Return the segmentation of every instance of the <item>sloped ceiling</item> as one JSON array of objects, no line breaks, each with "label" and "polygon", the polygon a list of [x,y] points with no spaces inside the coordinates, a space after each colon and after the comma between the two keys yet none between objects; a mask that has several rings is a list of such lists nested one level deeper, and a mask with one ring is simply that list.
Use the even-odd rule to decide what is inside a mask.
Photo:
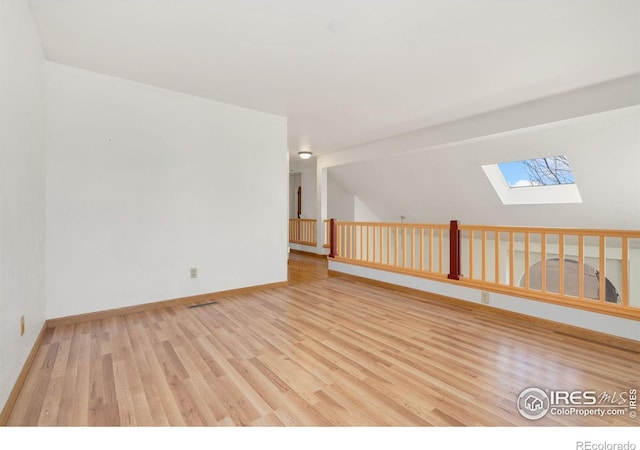
[{"label": "sloped ceiling", "polygon": [[640,72],[640,2],[634,0],[157,0],[28,0],[48,60],[288,117],[289,121],[289,149],[293,155],[304,148],[323,154],[472,115]]},{"label": "sloped ceiling", "polygon": [[[293,158],[300,149],[329,157],[418,130],[428,129],[481,114],[640,73],[640,0],[631,0],[173,0],[28,0],[48,60],[287,117],[289,126],[288,148]],[[640,145],[636,113],[623,117],[604,114],[593,119],[530,128],[477,141],[379,159],[360,158],[361,162],[329,168],[330,175],[383,219],[397,221],[402,214],[410,221],[443,222],[454,218],[469,223],[572,226],[602,228],[640,228]],[[572,205],[503,206],[480,168],[481,164],[566,153],[572,163],[584,203]]]},{"label": "sloped ceiling", "polygon": [[[328,173],[346,190],[357,195],[384,221],[400,222],[400,216],[405,216],[407,222],[444,223],[456,219],[468,224],[488,224],[625,229],[640,229],[640,106],[618,110],[497,135],[476,141],[339,166],[330,168]],[[503,205],[481,168],[483,165],[552,155],[568,155],[583,202],[578,204],[515,205]]]}]

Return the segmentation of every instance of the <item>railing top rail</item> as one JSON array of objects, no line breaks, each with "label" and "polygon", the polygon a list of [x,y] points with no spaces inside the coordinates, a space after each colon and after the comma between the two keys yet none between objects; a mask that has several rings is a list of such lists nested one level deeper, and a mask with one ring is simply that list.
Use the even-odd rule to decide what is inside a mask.
[{"label": "railing top rail", "polygon": [[314,219],[296,218],[290,218],[289,221],[299,221],[316,222],[317,220],[318,219]]},{"label": "railing top rail", "polygon": [[[500,232],[533,233],[571,235],[596,236],[617,237],[640,238],[640,230],[600,229],[573,228],[563,227],[543,227],[521,226],[486,225],[464,224],[459,224],[458,229],[462,231],[496,231]],[[444,224],[384,222],[335,221],[337,224],[344,225],[371,226],[396,227],[423,228],[446,229],[450,229],[450,224]]]},{"label": "railing top rail", "polygon": [[640,238],[640,230],[622,230],[600,229],[567,228],[557,227],[540,227],[518,226],[503,226],[481,225],[468,225],[460,224],[458,228],[462,231],[493,231],[504,232],[527,233],[559,234],[564,235],[604,236],[611,237],[623,237]]},{"label": "railing top rail", "polygon": [[434,224],[418,223],[414,223],[384,222],[369,222],[339,221],[335,221],[339,225],[348,225],[371,226],[382,226],[397,227],[420,228],[449,229],[450,225],[448,224]]}]

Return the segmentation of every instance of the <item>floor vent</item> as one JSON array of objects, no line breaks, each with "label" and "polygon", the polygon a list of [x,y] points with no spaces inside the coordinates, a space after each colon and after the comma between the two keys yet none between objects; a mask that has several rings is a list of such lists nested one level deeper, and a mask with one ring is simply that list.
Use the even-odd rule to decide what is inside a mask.
[{"label": "floor vent", "polygon": [[214,304],[217,304],[218,302],[214,300],[215,301],[205,302],[207,303],[196,304],[188,306],[188,308],[194,308],[206,306]]}]

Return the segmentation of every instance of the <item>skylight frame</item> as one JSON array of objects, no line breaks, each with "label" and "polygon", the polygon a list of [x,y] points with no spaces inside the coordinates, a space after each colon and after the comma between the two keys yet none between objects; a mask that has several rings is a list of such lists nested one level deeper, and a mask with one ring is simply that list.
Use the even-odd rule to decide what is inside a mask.
[{"label": "skylight frame", "polygon": [[[509,163],[509,162],[482,165],[482,168],[493,187],[496,193],[504,205],[523,205],[546,204],[569,204],[582,203],[582,199],[575,179],[575,175],[572,173],[573,183],[545,185],[543,184],[527,186],[511,186],[507,181],[499,165]],[[531,160],[539,159],[541,158],[531,158]]]}]

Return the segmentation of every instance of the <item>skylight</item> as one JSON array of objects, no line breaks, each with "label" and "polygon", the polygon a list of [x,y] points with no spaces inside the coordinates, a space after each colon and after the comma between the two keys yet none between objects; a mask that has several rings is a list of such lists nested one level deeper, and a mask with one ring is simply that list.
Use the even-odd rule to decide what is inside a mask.
[{"label": "skylight", "polygon": [[553,156],[502,163],[497,164],[505,180],[510,187],[523,187],[552,185],[571,184],[575,184],[575,179],[566,156]]},{"label": "skylight", "polygon": [[560,155],[486,165],[481,166],[502,202],[506,205],[570,203],[581,203],[582,201],[574,176],[566,156]]}]

